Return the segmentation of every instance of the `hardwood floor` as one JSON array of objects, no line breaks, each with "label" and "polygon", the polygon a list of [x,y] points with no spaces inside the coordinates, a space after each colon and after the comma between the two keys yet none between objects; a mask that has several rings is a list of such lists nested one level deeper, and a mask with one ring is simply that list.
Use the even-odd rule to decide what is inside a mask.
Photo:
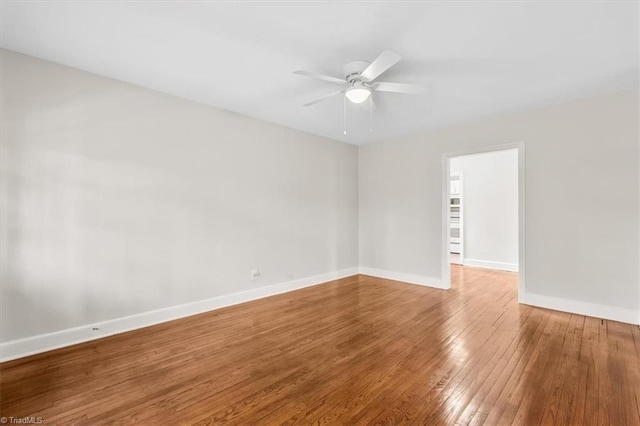
[{"label": "hardwood floor", "polygon": [[357,276],[10,362],[0,365],[1,416],[41,416],[46,424],[138,424],[161,425],[196,424],[438,424],[446,425],[513,424],[583,424],[640,425],[640,328],[636,326],[525,306],[517,304],[517,275],[513,273],[452,266],[453,290],[444,291],[365,276]]}]

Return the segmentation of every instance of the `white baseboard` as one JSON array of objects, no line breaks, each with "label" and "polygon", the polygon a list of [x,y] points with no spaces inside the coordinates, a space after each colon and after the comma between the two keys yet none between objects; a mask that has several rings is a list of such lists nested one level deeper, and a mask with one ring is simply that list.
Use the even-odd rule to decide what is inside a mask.
[{"label": "white baseboard", "polygon": [[[333,280],[360,274],[442,289],[446,289],[440,278],[384,270],[366,267],[355,267],[342,270],[216,297],[106,321],[7,342],[0,344],[0,362],[7,361],[128,331],[225,307],[324,283]],[[528,305],[633,324],[640,324],[640,311],[528,293],[522,297],[521,302]]]},{"label": "white baseboard", "polygon": [[361,266],[359,269],[360,274],[373,276],[375,277],[398,281],[441,289],[445,289],[450,288],[443,285],[441,279],[427,276],[383,270],[379,269]]},{"label": "white baseboard", "polygon": [[358,267],[346,269],[290,281],[231,294],[223,295],[200,301],[193,302],[106,321],[16,340],[0,343],[0,362],[11,360],[112,335],[161,323],[213,310],[320,284],[330,281],[359,274]]},{"label": "white baseboard", "polygon": [[528,293],[526,293],[522,299],[522,303],[533,306],[582,315],[633,324],[640,324],[640,314],[637,310],[621,308],[612,306],[572,300],[568,299],[552,297]]},{"label": "white baseboard", "polygon": [[466,266],[485,268],[515,272],[518,272],[518,264],[513,263],[499,262],[489,261],[474,259],[470,259],[464,258],[462,261],[463,265]]}]

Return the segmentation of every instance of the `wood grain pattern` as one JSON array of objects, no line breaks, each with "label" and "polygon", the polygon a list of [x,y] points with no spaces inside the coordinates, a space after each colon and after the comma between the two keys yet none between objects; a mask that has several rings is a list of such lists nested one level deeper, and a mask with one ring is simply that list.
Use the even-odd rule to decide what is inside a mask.
[{"label": "wood grain pattern", "polygon": [[517,274],[457,266],[452,267],[453,289],[440,290],[361,275],[13,361],[0,364],[0,415],[13,417],[42,416],[47,424],[205,424],[440,424],[444,425],[519,424],[570,425],[579,424],[640,425],[640,327],[517,304]]}]

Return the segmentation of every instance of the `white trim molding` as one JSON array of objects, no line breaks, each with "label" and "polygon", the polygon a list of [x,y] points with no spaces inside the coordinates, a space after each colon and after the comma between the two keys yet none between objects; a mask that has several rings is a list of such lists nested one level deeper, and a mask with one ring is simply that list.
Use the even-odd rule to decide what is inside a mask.
[{"label": "white trim molding", "polygon": [[407,283],[431,287],[441,289],[446,289],[451,288],[443,285],[442,280],[438,278],[415,274],[390,271],[362,266],[359,268],[360,274]]},{"label": "white trim molding", "polygon": [[513,263],[499,262],[490,261],[474,259],[468,259],[464,258],[462,262],[464,266],[468,266],[475,267],[493,269],[515,272],[518,272],[518,264]]},{"label": "white trim molding", "polygon": [[189,316],[296,290],[351,276],[357,275],[360,270],[356,267],[341,270],[239,292],[146,312],[130,316],[118,318],[101,322],[6,342],[0,344],[0,362],[7,361],[105,337]]},{"label": "white trim molding", "polygon": [[606,305],[560,298],[528,293],[524,295],[524,301],[520,302],[527,305],[587,316],[631,324],[636,324],[640,325],[640,319],[638,310],[617,307]]},{"label": "white trim molding", "polygon": [[[390,271],[367,267],[355,267],[230,294],[142,313],[40,335],[6,342],[0,344],[0,362],[7,361],[105,337],[173,320],[300,289],[359,274],[440,289],[448,289],[442,279],[422,275]],[[520,303],[538,307],[640,325],[640,311],[566,299],[527,293],[521,296]]]}]

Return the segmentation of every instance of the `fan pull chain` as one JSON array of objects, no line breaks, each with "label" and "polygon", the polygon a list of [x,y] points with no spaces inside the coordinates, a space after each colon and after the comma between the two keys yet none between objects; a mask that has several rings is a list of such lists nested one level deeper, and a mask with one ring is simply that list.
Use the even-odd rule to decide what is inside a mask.
[{"label": "fan pull chain", "polygon": [[343,96],[344,118],[343,116],[343,119],[344,127],[343,134],[346,135],[347,133],[347,113],[346,96]]},{"label": "fan pull chain", "polygon": [[370,102],[370,127],[369,131],[372,132],[373,132],[373,95],[369,96]]}]

